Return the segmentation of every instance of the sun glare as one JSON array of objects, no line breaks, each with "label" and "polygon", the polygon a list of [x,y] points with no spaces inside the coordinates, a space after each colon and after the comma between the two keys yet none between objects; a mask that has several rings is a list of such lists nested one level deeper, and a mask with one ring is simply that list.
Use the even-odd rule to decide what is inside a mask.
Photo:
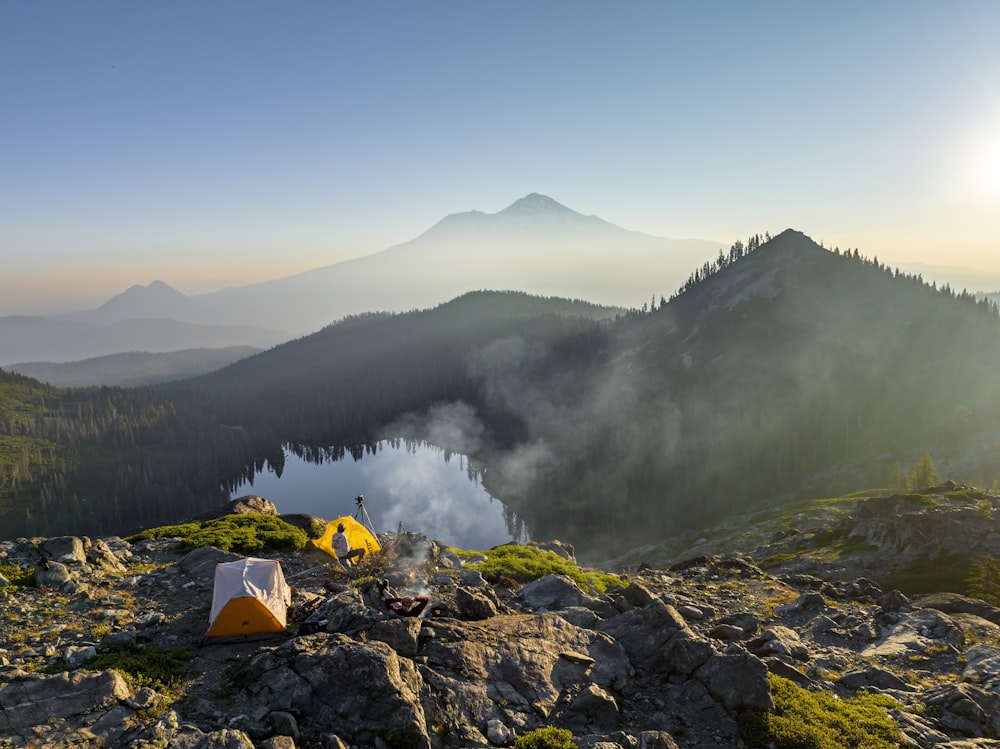
[{"label": "sun glare", "polygon": [[981,165],[981,179],[984,188],[991,198],[1000,199],[1000,141],[994,141],[988,145]]}]

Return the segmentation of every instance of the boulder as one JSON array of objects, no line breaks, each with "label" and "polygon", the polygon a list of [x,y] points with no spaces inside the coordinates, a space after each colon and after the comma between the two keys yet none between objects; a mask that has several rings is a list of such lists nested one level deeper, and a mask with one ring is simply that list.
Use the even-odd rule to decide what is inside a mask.
[{"label": "boulder", "polygon": [[35,566],[35,585],[39,588],[48,588],[57,589],[77,579],[77,575],[71,571],[65,564],[56,561],[42,560]]},{"label": "boulder", "polygon": [[45,539],[40,546],[40,550],[44,558],[67,565],[83,565],[87,562],[85,545],[81,537],[73,536],[64,536]]},{"label": "boulder", "polygon": [[914,655],[922,655],[931,649],[946,646],[958,647],[964,644],[964,635],[960,626],[947,615],[935,609],[918,609],[897,613],[898,619],[883,632],[881,639],[865,648],[861,653],[868,658],[887,657],[904,658]]},{"label": "boulder", "polygon": [[557,540],[551,540],[542,542],[536,541],[529,541],[529,545],[533,546],[541,550],[551,552],[567,560],[575,562],[575,551],[573,545],[568,543]]},{"label": "boulder", "polygon": [[36,727],[43,727],[61,719],[93,713],[99,709],[112,707],[129,696],[130,691],[121,675],[116,671],[105,671],[94,673],[74,671],[47,677],[25,676],[0,685],[0,734],[9,736]]},{"label": "boulder", "polygon": [[969,648],[966,652],[966,664],[962,674],[963,680],[982,685],[991,688],[1000,687],[1000,649],[986,645],[978,644]]},{"label": "boulder", "polygon": [[795,631],[785,626],[777,625],[766,628],[760,635],[745,643],[748,651],[762,658],[773,656],[783,657],[798,660],[808,660],[808,649]]},{"label": "boulder", "polygon": [[486,736],[490,743],[495,746],[507,746],[513,743],[515,736],[514,732],[508,727],[499,718],[493,718],[488,721],[486,731]]},{"label": "boulder", "polygon": [[86,561],[92,565],[106,572],[119,573],[124,573],[126,568],[104,540],[97,538],[86,552]]},{"label": "boulder", "polygon": [[235,499],[221,506],[194,517],[193,520],[214,520],[232,514],[254,514],[279,515],[277,508],[271,501],[257,495],[246,495]]},{"label": "boulder", "polygon": [[855,691],[871,688],[883,690],[914,691],[915,688],[895,674],[885,669],[874,666],[869,667],[842,675],[838,682],[842,686]]},{"label": "boulder", "polygon": [[979,617],[1000,625],[1000,609],[979,599],[971,598],[954,593],[946,592],[941,592],[930,594],[926,594],[915,597],[911,602],[914,607],[935,609],[946,614],[963,613],[973,614]]},{"label": "boulder", "polygon": [[653,730],[648,731],[644,731],[639,734],[637,749],[678,749],[678,745],[671,735],[667,731]]},{"label": "boulder", "polygon": [[237,554],[223,551],[214,547],[201,547],[188,552],[177,565],[178,569],[185,573],[191,578],[200,582],[210,584],[214,583],[215,569],[217,564],[235,561],[244,558]]},{"label": "boulder", "polygon": [[487,595],[476,590],[460,587],[455,590],[455,603],[460,613],[467,618],[474,620],[483,620],[497,615],[497,608]]},{"label": "boulder", "polygon": [[648,587],[638,582],[632,581],[625,589],[622,594],[626,602],[630,605],[636,607],[641,607],[653,600],[654,596]]},{"label": "boulder", "polygon": [[169,744],[170,749],[254,749],[254,744],[246,733],[240,730],[226,729],[205,733],[191,726],[183,726],[171,740]]},{"label": "boulder", "polygon": [[94,646],[70,646],[65,649],[63,656],[64,661],[70,669],[75,669],[93,659],[96,655],[96,650]]},{"label": "boulder", "polygon": [[341,634],[300,638],[270,652],[258,655],[251,661],[246,694],[271,712],[286,711],[305,716],[311,732],[330,732],[348,738],[352,743],[371,744],[378,738],[399,749],[424,749],[430,745],[425,732],[427,723],[420,699],[422,680],[413,663],[382,642],[359,642]]},{"label": "boulder", "polygon": [[574,697],[568,706],[558,717],[558,722],[577,734],[590,732],[595,733],[605,733],[618,729],[621,719],[618,706],[613,696],[605,690],[595,684],[588,684]]},{"label": "boulder", "polygon": [[517,600],[529,610],[541,613],[570,607],[583,605],[591,599],[567,576],[558,574],[549,574],[525,585],[517,594]]},{"label": "boulder", "polygon": [[767,666],[759,658],[745,651],[737,652],[712,655],[694,674],[695,678],[703,683],[713,698],[727,708],[738,709],[748,707],[755,707],[769,710],[773,709]]},{"label": "boulder", "polygon": [[657,598],[642,608],[627,612],[600,624],[600,630],[614,638],[624,649],[635,668],[656,673],[690,675],[710,657],[713,651],[710,644],[696,636],[676,609]]}]

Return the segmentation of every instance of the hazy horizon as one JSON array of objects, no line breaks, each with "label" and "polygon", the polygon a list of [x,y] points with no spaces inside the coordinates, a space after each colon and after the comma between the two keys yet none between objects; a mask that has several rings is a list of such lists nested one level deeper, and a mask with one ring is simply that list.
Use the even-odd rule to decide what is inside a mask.
[{"label": "hazy horizon", "polygon": [[281,8],[260,2],[172,3],[5,4],[0,9],[0,76],[6,96],[0,153],[6,177],[0,188],[0,314],[78,308],[158,279],[189,295],[279,278],[374,253],[413,239],[446,215],[473,210],[495,213],[531,191],[542,193],[574,210],[652,236],[731,242],[752,233],[795,228],[830,247],[853,248],[895,266],[918,263],[1000,273],[1000,51],[992,38],[1000,6],[981,0],[952,4],[847,2],[829,6],[782,1],[756,6],[727,1],[705,4],[642,2],[619,5],[557,1],[550,3],[349,5],[307,2]]}]

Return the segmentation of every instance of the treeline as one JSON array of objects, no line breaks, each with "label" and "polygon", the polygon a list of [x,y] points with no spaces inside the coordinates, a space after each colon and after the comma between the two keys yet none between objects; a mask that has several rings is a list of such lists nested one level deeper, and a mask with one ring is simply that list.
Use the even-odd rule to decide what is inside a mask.
[{"label": "treeline", "polygon": [[148,521],[183,517],[225,499],[218,477],[238,471],[263,448],[249,433],[226,429],[215,420],[210,402],[191,394],[178,398],[154,391],[108,388],[65,390],[48,387],[30,379],[4,372],[0,376],[0,517],[5,537],[31,534],[125,532]]},{"label": "treeline", "polygon": [[[126,532],[142,526],[179,521],[224,502],[239,484],[268,468],[281,472],[286,444],[326,446],[359,455],[385,437],[384,425],[438,403],[460,401],[471,404],[495,437],[513,443],[523,437],[522,425],[501,406],[484,398],[477,379],[489,377],[490,357],[480,353],[498,340],[521,341],[523,348],[511,356],[552,362],[542,353],[552,346],[557,359],[587,358],[615,311],[576,300],[542,299],[517,292],[474,293],[436,309],[411,313],[358,315],[209,376],[182,384],[139,389],[95,388],[62,391],[16,375],[4,374],[0,392],[11,398],[18,391],[18,406],[0,408],[0,519],[4,535]],[[468,375],[477,366],[483,369],[478,378]]]},{"label": "treeline", "polygon": [[[995,308],[894,272],[855,253],[827,252],[803,237],[763,234],[734,245],[667,304],[650,303],[647,315],[511,293],[476,292],[432,310],[353,317],[183,385],[132,391],[101,389],[67,392],[28,384],[27,407],[1,409],[2,443],[20,456],[18,440],[33,439],[18,471],[37,466],[9,497],[3,520],[14,518],[26,532],[92,532],[184,519],[224,500],[232,486],[268,466],[281,471],[284,444],[329,447],[353,454],[394,435],[405,415],[409,429],[441,404],[463,403],[477,422],[467,444],[440,445],[467,454],[483,469],[483,483],[539,536],[560,538],[597,549],[646,542],[684,528],[701,528],[763,499],[886,485],[894,462],[906,465],[927,450],[944,466],[967,454],[978,458],[963,479],[989,485],[1000,473],[1000,452],[981,449],[1000,415],[991,375],[1000,364],[1000,335]],[[730,270],[750,280],[768,278],[768,293],[715,296],[711,279]],[[777,251],[781,246],[795,251],[793,264]]]},{"label": "treeline", "polygon": [[772,239],[770,233],[765,231],[763,235],[757,234],[751,235],[745,243],[738,239],[730,247],[728,252],[720,249],[718,257],[713,261],[706,261],[692,273],[689,277],[670,298],[671,300],[688,290],[697,286],[742,258],[747,256]]}]

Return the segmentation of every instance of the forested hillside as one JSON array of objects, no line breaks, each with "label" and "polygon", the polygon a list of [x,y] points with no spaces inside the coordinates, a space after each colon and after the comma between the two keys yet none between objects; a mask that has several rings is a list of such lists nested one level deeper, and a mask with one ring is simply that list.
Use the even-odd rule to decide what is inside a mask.
[{"label": "forested hillside", "polygon": [[[380,426],[404,413],[457,398],[476,403],[477,395],[464,373],[464,358],[479,342],[526,334],[528,338],[545,339],[598,330],[596,319],[612,317],[617,311],[577,301],[539,298],[517,293],[475,293],[434,309],[406,314],[371,314],[348,318],[315,334],[289,343],[217,373],[184,385],[132,390],[116,388],[56,389],[18,375],[0,372],[0,526],[5,537],[35,533],[128,531],[143,525],[177,521],[219,504],[239,480],[269,465],[281,472],[284,442],[335,447],[357,455],[381,435]],[[506,427],[504,413],[495,413],[495,421],[502,432]]]},{"label": "forested hillside", "polygon": [[741,243],[711,266],[700,269],[676,297],[650,315],[622,323],[598,377],[576,384],[588,408],[539,417],[537,407],[520,409],[542,441],[558,458],[534,471],[533,494],[521,509],[534,529],[564,527],[568,502],[588,523],[572,531],[574,539],[630,545],[687,527],[705,527],[760,500],[885,486],[911,469],[926,450],[950,477],[989,486],[1000,476],[997,421],[1000,410],[993,374],[1000,363],[1000,326],[995,305],[948,289],[936,289],[857,253],[828,252],[797,232],[787,232],[770,241]]},{"label": "forested hillside", "polygon": [[[490,294],[470,295],[437,309],[409,315],[356,318],[191,384],[217,390],[227,420],[245,413],[250,431],[270,430],[288,441],[327,443],[389,436],[450,435],[447,448],[468,453],[483,467],[486,487],[515,508],[537,534],[564,536],[579,544],[634,544],[684,528],[706,526],[757,501],[804,492],[845,491],[862,486],[884,486],[909,471],[925,451],[953,477],[989,485],[1000,475],[994,434],[998,405],[990,374],[1000,362],[997,305],[895,271],[859,253],[825,249],[791,230],[775,238],[754,236],[696,270],[674,297],[598,323],[579,318],[495,319],[480,325],[477,310],[504,297]],[[282,406],[250,413],[246,404],[254,398]]]},{"label": "forested hillside", "polygon": [[46,386],[25,377],[0,371],[0,526],[5,537],[46,533],[120,531],[167,518],[182,519],[206,506],[226,499],[218,478],[239,471],[265,448],[255,448],[250,434],[218,425],[204,401],[178,401],[150,391],[99,388],[63,390]]},{"label": "forested hillside", "polygon": [[[654,299],[630,313],[510,292],[475,292],[426,311],[355,316],[204,377],[131,395],[108,389],[70,396],[45,389],[44,413],[94,410],[103,426],[85,439],[59,444],[59,454],[79,457],[79,467],[61,482],[46,474],[44,480],[79,514],[80,486],[96,493],[106,517],[125,519],[126,508],[136,504],[182,513],[200,502],[206,508],[236,478],[268,463],[280,471],[283,444],[341,447],[350,452],[384,438],[430,439],[450,450],[468,454],[488,489],[516,512],[536,536],[569,539],[583,550],[637,545],[686,528],[706,527],[759,501],[888,486],[928,452],[944,476],[989,487],[1000,475],[1000,403],[992,378],[1000,365],[1000,324],[995,303],[927,284],[853,251],[826,250],[796,231],[754,237],[699,268],[670,301]],[[66,411],[74,397],[85,405]]]}]

